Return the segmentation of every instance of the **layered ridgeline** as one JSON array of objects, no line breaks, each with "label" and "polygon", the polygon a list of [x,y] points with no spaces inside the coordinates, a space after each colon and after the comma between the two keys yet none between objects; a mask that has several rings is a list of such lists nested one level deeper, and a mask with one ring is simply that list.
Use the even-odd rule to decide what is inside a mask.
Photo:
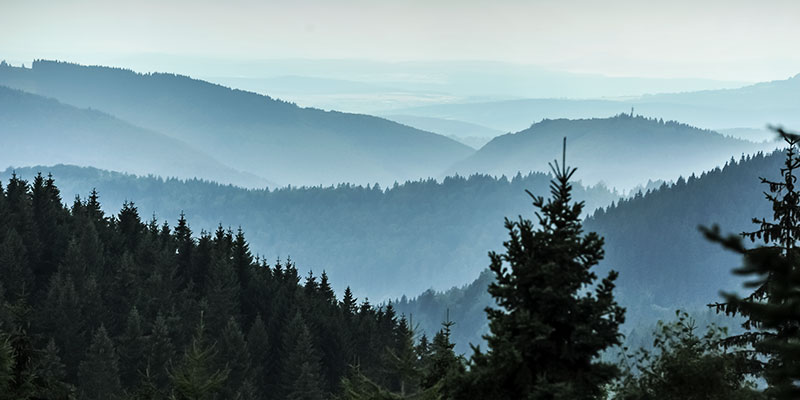
[{"label": "layered ridgeline", "polygon": [[[499,249],[507,234],[502,225],[503,217],[532,216],[531,200],[522,191],[527,188],[538,194],[546,194],[549,177],[538,173],[509,181],[481,176],[409,183],[385,190],[344,185],[336,188],[289,188],[272,191],[246,190],[204,182],[142,178],[88,168],[59,166],[17,170],[20,176],[31,177],[38,171],[54,173],[67,200],[76,194],[86,195],[86,187],[97,187],[103,202],[113,210],[125,200],[134,200],[142,215],[174,219],[184,210],[195,232],[214,230],[220,221],[236,229],[240,224],[250,239],[252,250],[271,260],[289,255],[302,267],[342,278],[332,284],[347,282],[359,294],[375,301],[421,292],[430,287],[441,289],[469,281],[488,266],[487,251]],[[772,215],[758,184],[758,176],[774,177],[782,157],[759,155],[721,168],[624,201],[593,215],[585,224],[586,230],[594,230],[606,237],[606,258],[600,269],[613,268],[620,271],[618,298],[629,310],[627,331],[661,318],[669,318],[674,309],[705,310],[704,305],[718,299],[718,289],[739,287],[730,270],[739,263],[736,257],[705,241],[697,230],[697,225],[719,223],[725,230],[735,232],[750,229],[750,217]],[[484,274],[472,284],[445,292],[432,291],[393,302],[398,311],[413,316],[412,320],[428,333],[437,331],[449,308],[457,350],[468,351],[468,343],[478,343],[487,325],[483,309],[491,300],[485,290],[492,275]],[[576,187],[577,199],[586,199],[588,211],[618,198],[601,188],[587,189]]]},{"label": "layered ridgeline", "polygon": [[236,90],[183,76],[168,74],[140,74],[127,70],[103,67],[90,67],[50,61],[35,61],[30,69],[0,64],[0,84],[48,97],[79,107],[97,109],[136,125],[174,137],[210,154],[230,167],[252,173],[280,184],[309,185],[349,182],[390,184],[394,182],[436,176],[450,165],[472,153],[473,149],[446,137],[416,129],[376,117],[306,108],[258,94]]},{"label": "layered ridgeline", "polygon": [[0,146],[3,150],[2,167],[38,165],[44,163],[60,163],[89,166],[144,175],[151,174],[191,179],[195,177],[247,187],[263,187],[271,183],[254,175],[235,170],[221,163],[209,155],[177,139],[149,130],[138,127],[96,110],[81,109],[47,98],[0,86]]},{"label": "layered ridgeline", "polygon": [[[621,304],[628,308],[626,333],[648,332],[649,325],[660,319],[669,319],[677,307],[708,316],[706,305],[720,300],[719,290],[731,292],[741,287],[741,281],[730,272],[742,262],[738,256],[704,239],[697,226],[719,224],[723,231],[735,233],[752,230],[751,218],[756,217],[769,219],[772,214],[771,204],[765,200],[759,177],[777,178],[784,158],[782,152],[769,155],[758,155],[733,162],[697,177],[681,178],[676,183],[621,201],[596,213],[585,221],[584,230],[597,232],[605,238],[605,259],[600,265],[599,275],[611,267],[620,272],[617,296]],[[401,298],[393,303],[399,311],[414,315],[414,319],[426,332],[435,331],[449,308],[450,319],[456,322],[452,332],[461,352],[469,350],[463,343],[479,343],[487,328],[485,320],[477,319],[475,314],[493,302],[484,290],[493,277],[485,272],[474,283],[444,292],[428,291],[414,298]],[[488,267],[488,256],[483,260]],[[727,325],[736,325],[729,320]],[[529,208],[523,215],[531,213]]]},{"label": "layered ridgeline", "polygon": [[467,122],[505,131],[517,131],[545,118],[590,118],[599,115],[611,115],[635,108],[636,112],[648,116],[681,121],[696,126],[712,129],[735,128],[754,128],[763,129],[767,123],[780,121],[790,126],[800,125],[800,98],[796,95],[800,89],[800,74],[787,79],[765,82],[734,89],[709,90],[669,94],[658,94],[620,99],[597,99],[583,100],[542,98],[456,104],[442,104],[385,111],[386,114],[400,114],[424,117],[444,118]]},{"label": "layered ridgeline", "polygon": [[498,175],[512,175],[520,171],[547,171],[553,154],[559,154],[564,136],[568,138],[569,157],[579,169],[579,179],[586,184],[604,182],[607,186],[627,190],[650,180],[671,180],[717,167],[733,157],[739,158],[743,153],[750,153],[764,148],[773,149],[775,144],[759,144],[724,136],[712,131],[704,130],[676,122],[668,122],[623,114],[612,118],[569,120],[563,119],[542,121],[521,132],[499,136],[491,141],[474,154],[450,169],[450,173],[469,174],[477,172]]},{"label": "layered ridgeline", "polygon": [[494,137],[504,134],[505,132],[466,122],[440,118],[423,117],[404,115],[387,115],[386,118],[394,121],[420,129],[445,135],[470,146],[476,149],[480,148],[487,143]]},{"label": "layered ridgeline", "polygon": [[[484,269],[487,251],[501,247],[504,236],[503,217],[529,213],[530,200],[524,189],[543,195],[548,194],[549,176],[537,173],[509,180],[482,176],[447,178],[441,183],[431,180],[409,182],[386,189],[348,185],[333,187],[287,188],[272,190],[247,190],[200,181],[164,180],[150,177],[144,178],[87,168],[57,166],[17,169],[18,176],[31,178],[38,172],[51,173],[58,181],[65,198],[88,195],[86,188],[95,187],[111,212],[125,201],[134,201],[143,216],[156,215],[174,222],[182,211],[191,222],[193,231],[214,231],[221,222],[235,230],[240,226],[247,233],[254,251],[271,260],[290,257],[304,268],[320,272],[324,270],[351,286],[354,291],[375,301],[399,296],[404,293],[419,293],[430,288],[444,289],[471,281]],[[576,197],[587,201],[587,211],[606,205],[619,197],[603,188],[585,188],[578,186],[575,190]],[[12,170],[0,174],[7,179]]]},{"label": "layered ridgeline", "polygon": [[326,274],[301,277],[292,262],[268,264],[253,257],[244,235],[224,232],[193,234],[184,218],[173,224],[143,221],[135,207],[127,203],[120,211],[104,214],[95,195],[65,206],[54,181],[38,176],[29,183],[12,177],[0,191],[0,335],[0,388],[5,399],[328,399],[341,392],[341,380],[351,372],[350,365],[357,364],[372,381],[397,392],[401,383],[389,355],[406,351],[410,331],[408,322],[389,307],[377,308],[364,301],[356,302],[351,291],[335,295]]}]

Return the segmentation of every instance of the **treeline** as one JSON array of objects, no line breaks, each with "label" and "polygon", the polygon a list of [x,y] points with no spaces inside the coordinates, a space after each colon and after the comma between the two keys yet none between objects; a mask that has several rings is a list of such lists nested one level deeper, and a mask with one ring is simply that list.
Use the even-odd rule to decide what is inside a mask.
[{"label": "treeline", "polygon": [[[49,167],[22,168],[15,170],[20,177],[32,178],[39,171],[55,175],[67,201],[78,195],[85,196],[93,187],[97,189],[107,212],[114,212],[127,200],[132,200],[146,219],[154,213],[160,216],[177,216],[183,211],[195,230],[215,230],[220,222],[235,229],[240,226],[247,233],[252,250],[271,259],[292,257],[302,271],[323,269],[336,278],[332,284],[339,294],[348,285],[361,296],[380,301],[404,293],[414,296],[430,288],[447,288],[473,280],[486,266],[486,251],[500,247],[504,232],[501,222],[506,215],[528,214],[525,189],[541,195],[546,194],[549,178],[547,174],[536,173],[505,178],[498,178],[482,175],[413,181],[391,186],[344,184],[326,187],[288,187],[270,190],[250,190],[199,180],[186,180],[140,177],[90,168],[58,165]],[[603,187],[575,186],[575,197],[587,201],[587,212],[618,199],[618,195]],[[12,169],[0,174],[10,176]]]},{"label": "treeline", "polygon": [[370,381],[391,389],[400,389],[389,354],[404,352],[412,331],[410,323],[390,307],[374,307],[366,300],[358,301],[349,289],[337,300],[326,274],[300,276],[292,260],[271,262],[253,256],[243,233],[222,229],[194,234],[182,215],[175,226],[141,218],[135,206],[127,202],[116,215],[104,214],[95,193],[66,207],[52,178],[38,176],[30,183],[13,176],[0,191],[0,271],[2,282],[0,309],[0,398],[19,399],[173,399],[285,399],[323,399],[341,391],[341,380],[355,364]]},{"label": "treeline", "polygon": [[[777,223],[762,221],[760,230],[750,235],[778,245],[747,250],[734,238],[723,238],[717,229],[706,229],[707,236],[746,256],[742,273],[759,275],[778,291],[760,289],[743,299],[731,294],[719,308],[749,317],[758,336],[726,337],[726,331],[712,327],[703,335],[686,315],[663,325],[653,338],[657,353],[646,349],[627,355],[619,365],[600,358],[623,342],[619,329],[627,313],[615,297],[618,271],[599,272],[596,268],[604,256],[604,238],[582,228],[583,202],[574,202],[569,181],[575,170],[556,165],[548,199],[528,192],[538,213],[536,222],[523,218],[504,221],[508,236],[502,252],[489,252],[492,279],[487,291],[497,305],[486,308],[489,328],[486,351],[476,346],[469,360],[454,353],[449,317],[432,339],[416,334],[413,320],[398,316],[392,306],[374,308],[367,301],[357,302],[349,288],[338,301],[325,274],[301,278],[291,261],[269,264],[251,254],[243,233],[220,229],[193,235],[183,214],[174,228],[155,219],[143,222],[134,206],[127,202],[116,216],[104,215],[96,193],[66,208],[52,178],[39,175],[29,184],[13,175],[0,197],[0,221],[5,230],[0,240],[0,271],[3,283],[0,322],[0,397],[19,399],[328,399],[553,399],[763,399],[750,377],[765,376],[770,386],[766,395],[791,399],[798,391],[791,356],[796,350],[792,320],[796,301],[796,223],[782,216],[800,213],[792,169],[800,167],[800,158],[790,151],[785,183],[769,182]],[[751,344],[763,358],[754,357],[742,344]],[[728,352],[720,349],[720,340],[732,340]],[[758,304],[765,299],[770,309]]]}]

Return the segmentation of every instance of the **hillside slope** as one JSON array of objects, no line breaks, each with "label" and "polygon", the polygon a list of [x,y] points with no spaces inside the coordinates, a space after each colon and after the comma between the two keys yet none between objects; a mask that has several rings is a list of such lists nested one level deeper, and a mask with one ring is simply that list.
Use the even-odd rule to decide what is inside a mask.
[{"label": "hillside slope", "polygon": [[[419,293],[429,288],[442,289],[469,282],[484,268],[487,251],[500,247],[503,239],[503,218],[528,211],[530,200],[524,189],[543,195],[548,191],[548,175],[534,174],[509,180],[481,176],[449,178],[440,183],[433,180],[409,182],[386,189],[349,185],[332,187],[284,188],[273,190],[247,190],[199,181],[166,180],[70,166],[16,169],[18,175],[29,180],[38,172],[54,174],[65,200],[78,195],[87,196],[86,188],[97,188],[104,208],[109,212],[116,212],[125,200],[134,201],[142,215],[175,221],[182,211],[193,223],[193,232],[214,231],[222,221],[234,229],[241,227],[251,239],[251,249],[270,260],[289,256],[297,263],[318,273],[324,270],[351,285],[353,290],[375,301],[399,296],[404,293]],[[575,189],[577,198],[586,200],[590,210],[609,204],[618,197],[603,188],[579,188]],[[10,174],[9,170],[0,174],[3,179]]]},{"label": "hillside slope", "polygon": [[[598,211],[583,224],[586,232],[594,231],[605,238],[605,258],[600,265],[597,276],[603,276],[609,268],[621,273],[617,282],[617,298],[627,309],[628,332],[645,327],[645,331],[659,319],[671,317],[677,308],[691,311],[705,320],[713,318],[704,305],[720,300],[719,291],[734,292],[741,289],[741,281],[730,272],[742,263],[737,256],[706,240],[697,227],[718,224],[724,232],[736,233],[754,229],[751,218],[769,218],[772,214],[770,203],[763,198],[764,187],[758,177],[777,178],[784,156],[780,153],[756,155],[708,172],[699,177],[694,176],[626,200]],[[479,344],[487,328],[486,321],[475,317],[474,313],[494,303],[485,290],[494,277],[485,273],[469,285],[441,292],[428,291],[416,297],[400,299],[394,303],[399,312],[413,313],[423,329],[430,333],[438,329],[447,309],[455,322],[454,335],[461,351],[468,351],[467,343]],[[523,215],[532,219],[533,208],[529,207]],[[728,319],[719,321],[735,327],[735,322]],[[484,256],[484,265],[488,267],[489,259]]]},{"label": "hillside slope", "polygon": [[717,133],[674,122],[665,122],[622,114],[612,118],[571,120],[544,120],[521,132],[499,136],[488,143],[473,155],[451,168],[448,173],[470,174],[477,172],[511,176],[518,172],[539,171],[548,171],[554,154],[560,154],[563,138],[567,137],[567,154],[569,163],[579,168],[575,178],[589,184],[604,182],[610,187],[628,189],[651,180],[672,180],[721,165],[732,158],[772,146],[768,144],[755,144],[751,142],[723,136]]},{"label": "hillside slope", "polygon": [[43,163],[65,163],[109,169],[144,175],[151,174],[183,178],[200,178],[247,187],[265,187],[269,182],[254,175],[237,171],[220,163],[212,157],[176,139],[135,126],[98,111],[82,109],[60,103],[58,101],[0,86],[0,146],[3,150],[0,167],[37,165]]},{"label": "hillside slope", "polygon": [[450,165],[472,153],[473,149],[446,137],[412,128],[377,117],[306,108],[253,93],[236,90],[183,76],[168,74],[139,74],[132,71],[105,67],[90,67],[50,61],[35,61],[30,69],[0,65],[0,84],[54,98],[69,104],[101,110],[137,125],[175,137],[211,154],[232,167],[266,177],[280,184],[309,185],[349,182],[380,182],[385,184],[423,177],[435,176]]}]

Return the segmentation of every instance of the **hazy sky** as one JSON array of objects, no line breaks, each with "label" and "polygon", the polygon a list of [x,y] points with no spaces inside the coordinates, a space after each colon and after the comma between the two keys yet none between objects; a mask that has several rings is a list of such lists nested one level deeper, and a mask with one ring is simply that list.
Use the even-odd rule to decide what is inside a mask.
[{"label": "hazy sky", "polygon": [[599,73],[616,76],[691,77],[752,81],[782,79],[800,72],[800,0],[686,0],[654,1],[636,0],[612,1],[577,0],[485,1],[459,0],[290,0],[284,1],[258,0],[0,0],[0,59],[18,62],[39,58],[53,58],[93,64],[146,53],[246,60],[293,58],[351,58],[381,60],[487,60],[539,65],[562,70]]}]

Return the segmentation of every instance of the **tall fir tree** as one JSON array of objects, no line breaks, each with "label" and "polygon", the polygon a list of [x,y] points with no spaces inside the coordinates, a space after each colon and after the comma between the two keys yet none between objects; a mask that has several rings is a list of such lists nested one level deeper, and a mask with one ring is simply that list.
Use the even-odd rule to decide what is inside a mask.
[{"label": "tall fir tree", "polygon": [[222,398],[235,400],[243,397],[242,389],[253,384],[251,379],[252,367],[251,356],[249,352],[245,338],[235,318],[231,317],[221,335],[218,345],[218,353],[216,359],[216,368],[220,370],[229,369],[228,377],[220,391],[220,395]]},{"label": "tall fir tree", "polygon": [[400,318],[397,326],[394,331],[393,343],[385,349],[392,378],[389,381],[389,387],[396,390],[401,397],[419,392],[419,383],[422,378],[422,374],[419,367],[419,359],[415,347],[413,330],[408,320],[404,316]]},{"label": "tall fir tree", "polygon": [[191,235],[192,233],[187,221],[183,212],[181,211],[178,224],[175,228],[175,237],[177,249],[177,269],[179,275],[185,277],[184,282],[181,282],[182,285],[188,285],[190,280],[195,274],[192,263],[192,252],[194,248],[194,240]]},{"label": "tall fir tree", "polygon": [[119,359],[113,343],[109,337],[105,328],[101,326],[95,333],[84,358],[79,367],[79,400],[105,400],[114,398],[122,392],[119,374]]},{"label": "tall fir tree", "polygon": [[123,333],[118,340],[119,344],[120,366],[120,378],[122,383],[126,386],[133,386],[139,379],[140,373],[146,369],[145,359],[146,353],[142,318],[137,308],[133,307],[128,316]]},{"label": "tall fir tree", "polygon": [[[466,371],[463,356],[457,355],[454,350],[456,344],[451,341],[451,330],[455,323],[449,319],[449,309],[441,329],[436,333],[433,340],[427,345],[425,350],[417,351],[424,355],[422,388],[427,389],[433,388],[444,399],[453,398],[458,391],[459,381]],[[418,348],[423,345],[422,340]]]},{"label": "tall fir tree", "polygon": [[604,386],[619,373],[615,365],[597,361],[601,352],[620,343],[619,325],[624,322],[624,309],[615,302],[613,291],[617,273],[612,271],[595,287],[596,275],[592,270],[603,257],[603,239],[595,233],[584,234],[581,225],[582,202],[573,202],[570,180],[577,169],[567,167],[563,156],[561,164],[555,161],[551,166],[554,177],[550,187],[551,198],[547,200],[528,193],[533,199],[539,230],[530,219],[520,217],[518,221],[505,220],[510,239],[504,242],[505,253],[490,252],[490,269],[494,272],[496,281],[489,286],[489,292],[498,304],[498,308],[487,308],[490,332],[486,337],[489,349],[486,354],[476,348],[464,398],[503,399],[596,399],[604,395]]},{"label": "tall fir tree", "polygon": [[163,314],[159,313],[152,324],[152,328],[150,334],[145,337],[146,349],[145,374],[149,385],[154,387],[156,392],[166,393],[169,385],[168,364],[173,358],[175,354],[175,347],[172,342],[170,329],[166,318]]},{"label": "tall fir tree", "polygon": [[253,264],[253,258],[241,227],[240,227],[235,236],[232,246],[233,266],[237,273],[238,280],[243,287],[247,287],[250,280],[251,265]]},{"label": "tall fir tree", "polygon": [[[796,171],[800,166],[800,136],[776,127],[777,132],[787,145],[784,164],[780,171],[781,180],[770,180],[762,177],[761,182],[770,188],[765,197],[772,205],[773,215],[771,220],[753,218],[753,222],[759,226],[756,231],[723,237],[718,226],[702,229],[708,238],[741,255],[744,265],[734,270],[735,274],[753,278],[745,285],[754,291],[744,298],[732,293],[724,294],[726,302],[711,304],[718,312],[746,317],[744,333],[727,338],[724,344],[736,347],[751,346],[754,351],[750,372],[762,375],[769,385],[765,392],[768,397],[779,399],[800,399],[800,313],[800,249],[797,244],[800,239],[800,192],[796,186],[797,180]],[[762,239],[763,245],[747,249],[741,238],[749,239],[752,243]]]},{"label": "tall fir tree", "polygon": [[86,331],[77,291],[71,277],[56,273],[52,278],[48,292],[43,304],[38,311],[37,324],[51,337],[55,337],[57,346],[63,351],[65,356],[64,361],[68,368],[70,377],[75,377],[79,361],[86,348],[89,340],[86,336]]},{"label": "tall fir tree", "polygon": [[255,319],[247,334],[247,348],[252,360],[252,372],[253,382],[260,393],[266,393],[267,389],[268,378],[266,375],[267,368],[270,362],[270,343],[267,328],[260,314],[255,317]]},{"label": "tall fir tree", "polygon": [[22,237],[12,228],[8,228],[0,242],[0,271],[6,291],[7,301],[14,302],[33,292],[35,281],[34,275],[28,264],[26,250]]},{"label": "tall fir tree", "polygon": [[45,348],[40,351],[35,364],[35,393],[34,398],[39,399],[69,399],[74,398],[76,391],[74,386],[66,382],[66,367],[61,360],[58,349],[53,339],[50,339]]},{"label": "tall fir tree", "polygon": [[14,353],[14,349],[10,342],[9,338],[4,334],[0,339],[0,393],[10,393],[12,392],[15,376],[16,358]]},{"label": "tall fir tree", "polygon": [[212,399],[224,384],[227,379],[229,371],[228,369],[213,369],[213,360],[217,353],[214,345],[206,343],[205,334],[205,327],[202,316],[194,337],[191,343],[184,352],[183,358],[179,364],[171,369],[170,376],[172,383],[178,394],[178,399],[191,400],[201,400]]},{"label": "tall fir tree", "polygon": [[354,316],[357,314],[358,310],[357,298],[353,294],[349,286],[347,286],[344,292],[343,298],[340,304],[342,309],[346,315]]},{"label": "tall fir tree", "polygon": [[287,399],[300,400],[315,400],[324,398],[324,392],[321,386],[322,381],[321,372],[321,359],[314,343],[313,338],[299,311],[292,318],[284,338],[284,363],[282,367],[283,381],[283,390]]},{"label": "tall fir tree", "polygon": [[240,310],[240,296],[241,290],[236,272],[233,267],[229,259],[217,256],[213,260],[209,273],[206,296],[209,306],[208,319],[207,317],[209,330],[213,332],[221,332],[225,327],[229,318],[232,316],[238,317]]}]

